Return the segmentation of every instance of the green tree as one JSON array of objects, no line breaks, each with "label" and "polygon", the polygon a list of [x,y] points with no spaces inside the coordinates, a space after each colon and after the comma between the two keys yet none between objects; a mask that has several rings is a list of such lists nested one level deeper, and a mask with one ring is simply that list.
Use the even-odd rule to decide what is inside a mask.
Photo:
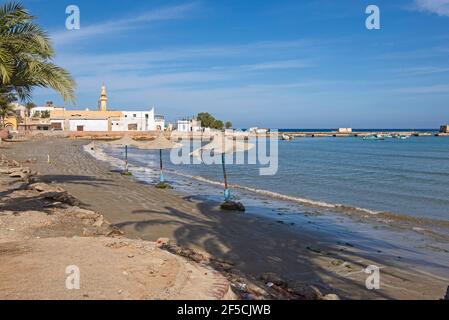
[{"label": "green tree", "polygon": [[219,120],[215,120],[212,126],[213,129],[218,129],[220,130],[224,128],[224,124],[223,121]]},{"label": "green tree", "polygon": [[35,108],[36,106],[37,105],[32,102],[27,102],[29,103],[26,103],[25,107],[27,111],[27,116],[30,117],[31,111],[31,109]]},{"label": "green tree", "polygon": [[44,112],[43,110],[40,114],[40,117],[44,119],[46,118],[50,118],[50,111],[46,110]]},{"label": "green tree", "polygon": [[9,116],[10,115],[14,114],[14,108],[11,103],[12,102],[11,99],[6,96],[2,95],[0,95],[0,115],[2,126],[3,128],[5,125],[5,118]]},{"label": "green tree", "polygon": [[229,121],[228,120],[225,124],[225,128],[228,129],[232,128],[232,123]]},{"label": "green tree", "polygon": [[197,120],[201,121],[202,126],[206,128],[212,128],[216,119],[210,114],[206,112],[202,112],[197,115]]},{"label": "green tree", "polygon": [[51,88],[58,92],[63,98],[66,101],[74,102],[75,98],[74,90],[75,83],[69,72],[53,63],[55,53],[46,32],[38,25],[34,22],[35,17],[31,16],[28,12],[21,4],[12,2],[5,4],[0,7],[0,93],[17,95],[22,100],[29,100],[32,92],[35,87]]}]

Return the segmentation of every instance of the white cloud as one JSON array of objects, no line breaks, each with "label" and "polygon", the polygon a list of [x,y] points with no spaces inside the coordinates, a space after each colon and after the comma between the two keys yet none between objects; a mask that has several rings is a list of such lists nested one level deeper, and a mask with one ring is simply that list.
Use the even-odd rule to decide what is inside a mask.
[{"label": "white cloud", "polygon": [[441,16],[449,16],[449,0],[415,0],[415,4],[418,9],[424,11],[435,13]]},{"label": "white cloud", "polygon": [[148,11],[133,17],[123,18],[84,26],[82,22],[80,30],[66,30],[53,33],[51,37],[56,45],[66,44],[72,42],[82,39],[93,39],[97,36],[110,35],[115,35],[120,32],[146,25],[144,23],[168,20],[181,19],[189,12],[193,10],[196,5],[197,4],[191,3],[189,4],[166,7]]},{"label": "white cloud", "polygon": [[396,89],[393,90],[393,92],[404,94],[449,94],[449,85],[445,84],[440,84],[438,85],[420,86],[412,87],[408,87]]}]

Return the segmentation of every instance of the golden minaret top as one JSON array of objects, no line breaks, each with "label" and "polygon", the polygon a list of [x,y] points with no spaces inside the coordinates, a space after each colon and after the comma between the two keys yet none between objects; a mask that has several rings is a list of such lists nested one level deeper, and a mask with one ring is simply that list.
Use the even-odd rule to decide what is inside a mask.
[{"label": "golden minaret top", "polygon": [[107,100],[108,100],[106,91],[106,87],[103,83],[101,90],[101,93],[100,98],[98,102],[98,110],[101,111],[107,111]]}]

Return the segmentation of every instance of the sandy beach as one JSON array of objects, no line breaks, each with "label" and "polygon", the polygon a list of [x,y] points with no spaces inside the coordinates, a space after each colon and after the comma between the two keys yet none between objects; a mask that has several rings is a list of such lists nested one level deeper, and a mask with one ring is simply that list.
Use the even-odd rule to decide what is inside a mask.
[{"label": "sandy beach", "polygon": [[[122,176],[107,163],[95,159],[82,149],[89,141],[84,140],[58,139],[54,138],[7,144],[2,145],[1,153],[37,171],[36,181],[60,186],[81,201],[79,207],[100,213],[111,225],[119,228],[129,238],[139,241],[156,241],[161,238],[167,238],[180,247],[197,251],[211,257],[211,267],[219,267],[225,274],[257,283],[272,282],[288,283],[288,288],[310,288],[323,294],[335,294],[344,299],[438,299],[443,297],[449,284],[449,279],[405,264],[395,257],[385,258],[376,254],[377,248],[366,246],[362,248],[353,243],[341,243],[330,235],[325,235],[300,226],[293,228],[259,217],[220,211],[216,203],[199,201],[194,194],[187,196],[173,190],[160,190],[129,177]],[[362,271],[370,264],[382,267],[381,290],[368,290],[365,285],[367,275]],[[12,273],[21,271],[10,269]]]}]

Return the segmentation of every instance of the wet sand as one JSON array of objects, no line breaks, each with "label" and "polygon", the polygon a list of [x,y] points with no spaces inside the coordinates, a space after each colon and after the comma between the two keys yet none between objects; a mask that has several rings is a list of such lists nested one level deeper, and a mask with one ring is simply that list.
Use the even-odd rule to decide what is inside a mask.
[{"label": "wet sand", "polygon": [[[26,165],[39,172],[38,180],[58,184],[82,201],[82,207],[101,213],[111,223],[119,227],[131,238],[154,241],[162,237],[170,238],[180,246],[203,251],[230,264],[234,272],[243,274],[250,278],[258,279],[266,273],[275,273],[292,285],[314,285],[325,293],[335,293],[344,299],[438,299],[444,296],[449,280],[412,266],[404,265],[396,256],[378,255],[379,248],[372,246],[359,247],[353,244],[339,242],[335,237],[298,226],[294,228],[259,217],[219,211],[216,203],[207,203],[178,193],[174,190],[160,190],[149,185],[138,182],[133,178],[121,176],[107,163],[95,159],[82,149],[89,141],[62,139],[51,139],[10,144],[0,150],[9,158],[23,162],[33,158],[37,161]],[[368,275],[362,271],[369,265],[378,265],[381,269],[381,286],[379,290],[368,290],[364,284]]]}]

